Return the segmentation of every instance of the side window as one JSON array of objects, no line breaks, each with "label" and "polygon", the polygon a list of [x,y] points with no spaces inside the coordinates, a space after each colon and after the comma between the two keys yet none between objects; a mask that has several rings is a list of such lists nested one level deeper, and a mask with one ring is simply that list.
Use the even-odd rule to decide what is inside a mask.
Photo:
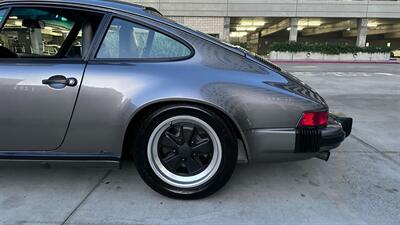
[{"label": "side window", "polygon": [[58,57],[81,58],[83,53],[84,46],[82,46],[82,42],[90,43],[101,20],[102,16],[97,14],[93,15],[71,10],[43,8],[14,8],[7,18],[2,18],[6,20],[0,33],[0,58],[24,58],[53,57]]},{"label": "side window", "polygon": [[130,22],[119,19],[114,19],[110,27],[109,28],[97,55],[96,58],[105,59],[158,59],[179,58],[188,56],[191,54],[191,50],[186,46],[178,41],[166,35],[146,27]]}]

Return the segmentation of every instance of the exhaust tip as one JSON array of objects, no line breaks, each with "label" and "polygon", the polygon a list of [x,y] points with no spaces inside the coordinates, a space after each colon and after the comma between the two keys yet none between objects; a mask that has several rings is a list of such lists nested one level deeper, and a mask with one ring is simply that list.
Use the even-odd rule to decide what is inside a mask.
[{"label": "exhaust tip", "polygon": [[320,159],[326,162],[329,160],[330,156],[331,153],[329,152],[320,152],[322,153],[318,153],[316,156],[316,158]]}]

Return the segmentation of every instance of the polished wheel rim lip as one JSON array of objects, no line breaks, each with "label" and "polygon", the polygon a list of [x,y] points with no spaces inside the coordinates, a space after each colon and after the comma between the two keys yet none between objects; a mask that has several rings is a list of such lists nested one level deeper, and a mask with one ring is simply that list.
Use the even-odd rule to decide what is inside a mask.
[{"label": "polished wheel rim lip", "polygon": [[[202,120],[192,116],[177,116],[168,119],[159,124],[154,130],[151,135],[148,144],[147,155],[148,153],[148,160],[152,169],[159,178],[168,184],[180,188],[190,188],[197,187],[209,181],[217,172],[221,163],[222,152],[222,148],[220,140],[217,134],[212,127]],[[175,174],[168,170],[162,163],[158,153],[158,145],[162,135],[168,128],[177,123],[189,123],[200,127],[207,133],[211,140],[213,148],[211,161],[205,169],[200,173],[193,176],[183,176]]]}]

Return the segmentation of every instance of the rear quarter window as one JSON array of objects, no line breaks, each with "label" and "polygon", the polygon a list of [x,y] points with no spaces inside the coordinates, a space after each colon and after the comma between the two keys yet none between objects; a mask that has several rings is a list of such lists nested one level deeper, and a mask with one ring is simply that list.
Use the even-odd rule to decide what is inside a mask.
[{"label": "rear quarter window", "polygon": [[190,56],[192,52],[186,45],[162,33],[135,23],[119,19],[114,19],[107,32],[101,45],[96,58],[101,59],[171,59],[182,58]]}]

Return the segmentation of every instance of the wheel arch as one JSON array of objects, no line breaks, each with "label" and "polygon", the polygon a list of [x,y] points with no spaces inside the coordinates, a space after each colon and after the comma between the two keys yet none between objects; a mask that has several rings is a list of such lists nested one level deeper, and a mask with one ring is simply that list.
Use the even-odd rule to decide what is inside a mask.
[{"label": "wheel arch", "polygon": [[[175,100],[167,100],[155,101],[147,104],[137,109],[130,119],[127,127],[125,131],[123,147],[122,157],[129,157],[129,153],[131,145],[135,141],[135,135],[140,124],[135,121],[140,121],[146,117],[150,112],[152,112],[158,108],[170,105],[188,104],[187,105],[204,107],[216,113],[228,122],[228,124],[238,139],[242,141],[247,160],[249,159],[249,148],[246,140],[244,134],[240,128],[239,124],[226,112],[221,108],[215,105],[205,102],[201,102],[192,100],[184,99],[179,100],[173,99]],[[132,135],[134,138],[130,139]]]}]

